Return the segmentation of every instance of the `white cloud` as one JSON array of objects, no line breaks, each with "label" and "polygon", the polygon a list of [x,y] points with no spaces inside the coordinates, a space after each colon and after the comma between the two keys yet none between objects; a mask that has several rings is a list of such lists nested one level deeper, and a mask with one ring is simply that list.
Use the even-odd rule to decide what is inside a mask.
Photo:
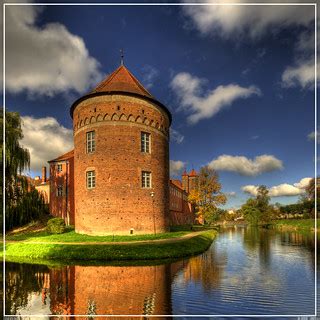
[{"label": "white cloud", "polygon": [[226,192],[225,195],[229,198],[235,198],[236,196],[236,192],[232,191],[233,192]]},{"label": "white cloud", "polygon": [[283,162],[272,155],[264,155],[258,156],[253,159],[249,159],[244,156],[240,156],[222,155],[217,158],[212,160],[208,165],[211,168],[216,170],[227,171],[235,172],[241,175],[248,176],[255,176],[261,174],[265,172],[269,172],[283,169]]},{"label": "white cloud", "polygon": [[52,117],[39,118],[35,118],[27,116],[22,116],[22,128],[24,136],[21,142],[23,146],[29,149],[31,160],[31,171],[40,171],[43,165],[48,165],[47,161],[51,160],[73,149],[73,133],[72,129],[68,129],[58,123],[56,119]]},{"label": "white cloud", "polygon": [[143,73],[142,82],[147,89],[148,89],[152,88],[155,80],[158,76],[159,75],[159,71],[154,67],[149,65],[145,65],[142,70]]},{"label": "white cloud", "polygon": [[[286,5],[280,6],[266,6],[213,5],[209,6],[183,6],[184,13],[193,21],[195,26],[202,34],[211,35],[216,35],[227,38],[243,36],[249,37],[253,39],[259,37],[267,32],[272,28],[272,30],[282,29],[289,26],[299,25],[306,26],[314,20],[314,9],[309,6],[290,6]],[[243,3],[243,0],[215,0],[213,1],[205,1],[209,3]]]},{"label": "white cloud", "polygon": [[315,74],[315,68],[314,61],[313,59],[309,61],[302,61],[298,63],[293,66],[288,66],[285,70],[282,75],[282,85],[285,87],[295,87],[300,85],[303,88],[313,88],[314,86]]},{"label": "white cloud", "polygon": [[260,89],[254,86],[251,86],[247,88],[234,84],[230,84],[225,86],[221,85],[214,89],[204,96],[201,96],[201,85],[207,81],[194,76],[185,72],[181,72],[176,75],[171,82],[171,87],[175,92],[181,103],[180,109],[182,109],[191,114],[188,117],[188,121],[193,124],[197,123],[200,119],[210,118],[222,109],[232,104],[236,99],[243,98],[247,98],[253,95],[261,95]]},{"label": "white cloud", "polygon": [[178,143],[176,144],[181,144],[184,140],[184,136],[179,132],[176,130],[172,128],[170,128],[170,136],[174,142]]},{"label": "white cloud", "polygon": [[[309,136],[307,136],[309,140],[315,140],[316,135],[315,132],[311,132],[311,133],[307,135]],[[319,145],[320,141],[320,132],[317,131],[317,142]]]},{"label": "white cloud", "polygon": [[186,163],[182,161],[178,160],[179,161],[171,160],[170,161],[170,176],[180,176],[182,172],[183,168],[184,168]]},{"label": "white cloud", "polygon": [[57,93],[74,90],[81,94],[101,79],[101,74],[99,71],[99,64],[97,60],[91,57],[82,38],[71,33],[67,30],[65,26],[59,23],[51,23],[41,26],[38,23],[42,9],[43,11],[45,7],[27,6],[6,6],[6,89],[14,93],[26,90],[31,94],[38,94],[51,96]]},{"label": "white cloud", "polygon": [[[300,86],[305,89],[314,89],[315,73],[315,62],[314,58],[315,40],[315,36],[314,32],[304,32],[299,35],[298,40],[295,46],[295,55],[294,59],[295,61],[293,65],[286,67],[282,75],[282,86],[287,88]],[[319,76],[320,69],[318,63],[317,68],[317,74],[319,80],[320,74]]]},{"label": "white cloud", "polygon": [[[299,181],[299,182],[293,184],[284,183],[279,185],[273,186],[267,190],[269,190],[269,196],[272,197],[291,196],[295,196],[300,195],[305,193],[305,189],[308,184],[312,178],[304,178]],[[244,192],[249,194],[253,196],[256,196],[258,191],[258,186],[250,185],[246,185],[241,188]]]}]

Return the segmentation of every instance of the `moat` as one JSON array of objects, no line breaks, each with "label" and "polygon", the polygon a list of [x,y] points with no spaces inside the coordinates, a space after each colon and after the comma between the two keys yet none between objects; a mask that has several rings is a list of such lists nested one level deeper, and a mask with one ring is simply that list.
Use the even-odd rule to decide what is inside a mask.
[{"label": "moat", "polygon": [[198,256],[166,264],[130,266],[125,264],[111,266],[107,265],[82,266],[78,265],[60,266],[50,266],[35,264],[6,263],[6,314],[33,315],[67,314],[84,315],[113,314],[150,315],[155,314],[200,315],[311,315],[315,313],[315,298],[314,233],[307,234],[241,227],[232,227],[221,230],[217,238],[206,252]]}]

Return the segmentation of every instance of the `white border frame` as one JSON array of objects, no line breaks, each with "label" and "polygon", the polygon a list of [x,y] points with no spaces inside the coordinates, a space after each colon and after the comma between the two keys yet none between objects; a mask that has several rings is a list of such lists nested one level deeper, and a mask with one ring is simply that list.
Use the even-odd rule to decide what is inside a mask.
[{"label": "white border frame", "polygon": [[[231,315],[149,315],[145,317],[209,317],[213,318],[218,317],[252,317],[256,318],[263,317],[317,317],[317,2],[299,3],[226,3],[22,3],[16,2],[18,3],[3,3],[3,142],[5,145],[5,104],[6,100],[5,91],[5,63],[6,59],[5,54],[5,12],[6,6],[281,6],[285,5],[292,6],[314,6],[315,14],[314,28],[315,34],[315,49],[314,53],[315,57],[314,99],[315,105],[315,121],[314,125],[315,129],[315,140],[314,145],[315,151],[314,162],[315,184],[315,233],[314,237],[315,245],[315,271],[314,275],[315,279],[315,314],[307,315],[247,315],[247,314]],[[62,317],[58,315],[6,315],[5,312],[5,246],[5,174],[5,148],[3,148],[3,253],[3,316],[6,317]],[[96,315],[93,317],[141,317],[144,315]],[[88,315],[62,315],[65,317],[88,317]]]}]

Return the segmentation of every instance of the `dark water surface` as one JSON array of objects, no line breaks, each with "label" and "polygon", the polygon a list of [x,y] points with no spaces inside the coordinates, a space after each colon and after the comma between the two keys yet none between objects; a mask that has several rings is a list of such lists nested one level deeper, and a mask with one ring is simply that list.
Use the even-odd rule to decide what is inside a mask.
[{"label": "dark water surface", "polygon": [[77,315],[121,314],[142,315],[162,314],[189,315],[311,315],[315,313],[314,266],[314,234],[307,234],[250,228],[235,227],[222,230],[207,252],[199,256],[172,263],[144,266],[88,266],[72,265],[59,267],[31,264],[6,263],[6,314],[36,315],[34,314]]}]

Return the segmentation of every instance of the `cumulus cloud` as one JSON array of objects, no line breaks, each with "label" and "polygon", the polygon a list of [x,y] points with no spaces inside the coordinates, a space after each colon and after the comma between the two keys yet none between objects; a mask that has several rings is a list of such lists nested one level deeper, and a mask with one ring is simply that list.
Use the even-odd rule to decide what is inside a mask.
[{"label": "cumulus cloud", "polygon": [[186,163],[182,161],[178,160],[179,161],[171,160],[170,161],[170,165],[169,163],[170,169],[170,176],[180,176],[182,172],[183,168],[184,168]]},{"label": "cumulus cloud", "polygon": [[6,6],[6,89],[14,93],[26,90],[31,94],[38,94],[51,96],[57,93],[73,90],[79,93],[83,93],[91,86],[97,83],[102,77],[99,71],[99,64],[97,60],[91,57],[82,38],[69,32],[65,26],[59,23],[51,23],[41,26],[39,24],[40,16],[45,7],[27,6]]},{"label": "cumulus cloud", "polygon": [[[216,35],[227,38],[243,36],[248,36],[253,39],[265,34],[272,28],[272,30],[282,29],[289,26],[296,26],[298,25],[307,26],[314,20],[314,8],[309,6],[290,6],[286,5],[280,6],[256,6],[222,5],[212,5],[208,6],[183,6],[184,14],[191,19],[195,27],[203,34]],[[243,0],[216,0],[214,1],[205,1],[209,3],[243,3]]]},{"label": "cumulus cloud", "polygon": [[184,137],[181,133],[176,130],[172,128],[170,128],[170,136],[172,140],[178,144],[180,144],[184,141]]},{"label": "cumulus cloud", "polygon": [[158,76],[159,75],[159,71],[154,67],[149,65],[145,65],[142,70],[143,73],[142,82],[147,89],[148,89],[152,88],[155,80]]},{"label": "cumulus cloud", "polygon": [[217,158],[212,160],[208,165],[211,168],[216,170],[227,171],[235,172],[241,175],[248,176],[255,176],[261,174],[265,172],[269,172],[283,169],[283,162],[272,155],[264,155],[258,156],[253,159],[249,159],[244,156],[240,156],[222,155]]},{"label": "cumulus cloud", "polygon": [[253,95],[261,95],[260,89],[254,86],[247,87],[242,87],[236,84],[230,84],[225,86],[221,85],[211,91],[205,95],[201,95],[201,86],[207,81],[185,72],[180,72],[171,80],[171,87],[175,92],[180,101],[181,105],[180,110],[182,109],[189,113],[188,120],[192,125],[203,119],[210,118],[222,109],[232,104],[236,100],[240,98],[247,98]]},{"label": "cumulus cloud", "polygon": [[[312,132],[307,136],[309,140],[315,140],[316,134],[314,131]],[[320,141],[320,132],[317,132],[317,142],[319,145]]]},{"label": "cumulus cloud", "polygon": [[66,128],[57,122],[59,121],[52,117],[39,118],[35,118],[28,116],[22,116],[22,128],[24,137],[21,143],[24,147],[28,148],[30,152],[31,164],[31,171],[40,171],[43,165],[48,165],[47,161],[54,159],[60,155],[73,149],[73,130]]},{"label": "cumulus cloud", "polygon": [[[304,178],[299,181],[299,182],[292,184],[284,183],[279,185],[273,186],[268,189],[269,191],[269,196],[272,197],[291,196],[295,196],[300,195],[305,193],[305,189],[308,184],[312,178]],[[244,192],[249,194],[253,196],[256,196],[258,191],[258,186],[252,185],[246,185],[241,188]]]}]

